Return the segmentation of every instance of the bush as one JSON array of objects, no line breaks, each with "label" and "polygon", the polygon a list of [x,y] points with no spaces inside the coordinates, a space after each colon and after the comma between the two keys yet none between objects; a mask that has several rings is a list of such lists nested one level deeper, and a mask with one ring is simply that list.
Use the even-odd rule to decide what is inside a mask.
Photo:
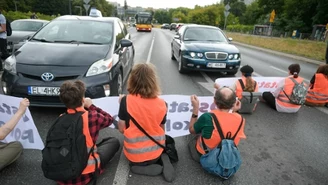
[{"label": "bush", "polygon": [[[29,19],[32,14],[32,12],[25,12],[13,11],[9,11],[7,12],[3,12],[3,13],[8,20],[13,21],[19,19]],[[53,16],[45,15],[40,13],[36,13],[36,14],[38,17],[38,19],[46,20],[50,20],[49,21],[55,18],[57,16]]]},{"label": "bush", "polygon": [[228,25],[227,28],[228,31],[234,32],[249,33],[253,31],[254,27],[253,25],[243,25],[237,24],[239,25]]}]

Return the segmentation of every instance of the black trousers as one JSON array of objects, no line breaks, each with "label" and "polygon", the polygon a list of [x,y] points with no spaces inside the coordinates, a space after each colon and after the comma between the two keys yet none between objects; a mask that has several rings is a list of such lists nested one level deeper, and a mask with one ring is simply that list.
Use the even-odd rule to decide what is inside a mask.
[{"label": "black trousers", "polygon": [[269,106],[275,110],[276,110],[276,103],[275,98],[271,92],[263,92],[262,95],[262,97],[266,102]]},{"label": "black trousers", "polygon": [[4,60],[9,57],[9,54],[7,50],[7,39],[4,39],[0,38],[0,48],[1,58]]},{"label": "black trousers", "polygon": [[98,143],[96,144],[98,153],[100,158],[101,164],[101,168],[105,169],[106,163],[107,165],[114,156],[119,149],[120,147],[120,143],[118,139],[113,137],[107,137],[109,138],[105,138]]}]

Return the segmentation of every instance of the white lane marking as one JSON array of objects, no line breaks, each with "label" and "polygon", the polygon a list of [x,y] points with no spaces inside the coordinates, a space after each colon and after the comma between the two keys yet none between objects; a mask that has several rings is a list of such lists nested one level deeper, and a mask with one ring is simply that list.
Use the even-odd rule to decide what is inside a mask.
[{"label": "white lane marking", "polygon": [[128,180],[130,170],[129,168],[129,164],[128,160],[125,157],[123,151],[122,151],[119,159],[119,163],[116,170],[115,176],[113,181],[113,185],[126,185]]},{"label": "white lane marking", "polygon": [[210,83],[214,84],[213,80],[205,73],[204,72],[200,72],[207,82]]},{"label": "white lane marking", "polygon": [[269,66],[272,68],[278,71],[283,73],[288,74],[288,72],[279,68],[273,66]]},{"label": "white lane marking", "polygon": [[155,35],[154,35],[152,40],[148,55],[146,63],[148,64],[150,61],[152,52],[155,39]]}]

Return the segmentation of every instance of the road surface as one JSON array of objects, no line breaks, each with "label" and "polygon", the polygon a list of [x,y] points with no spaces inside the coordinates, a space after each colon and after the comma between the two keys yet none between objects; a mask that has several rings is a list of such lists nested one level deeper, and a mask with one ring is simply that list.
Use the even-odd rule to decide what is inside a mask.
[{"label": "road surface", "polygon": [[[328,129],[328,108],[319,108],[304,107],[296,114],[289,114],[277,113],[264,104],[260,102],[255,113],[251,115],[244,115],[246,122],[245,132],[247,136],[247,140],[242,140],[239,146],[243,160],[243,164],[237,174],[229,180],[223,181],[216,177],[205,173],[197,163],[192,160],[188,152],[187,145],[190,136],[176,138],[176,145],[181,159],[176,166],[176,179],[172,184],[180,185],[199,184],[236,184],[240,185],[273,184],[292,184],[296,185],[305,184],[326,184],[328,180],[327,174],[328,170],[328,141],[327,137]],[[150,62],[157,67],[163,94],[168,94],[212,96],[214,79],[221,77],[226,77],[222,74],[216,73],[204,73],[194,72],[184,75],[178,74],[178,66],[176,61],[171,60],[171,52],[170,43],[175,32],[167,30],[155,29],[150,33],[138,33],[133,28],[129,28],[136,51],[135,63]],[[287,66],[296,62],[301,64],[301,76],[309,80],[317,68],[316,64],[304,63],[283,57],[262,52],[244,47],[238,46],[242,55],[242,65],[248,64],[253,66],[257,76],[276,76],[283,77],[287,75]],[[0,172],[0,185],[37,184],[56,184],[44,178],[41,168],[41,150],[25,150],[23,155],[17,162]],[[141,176],[130,173],[126,159],[120,150],[107,168],[105,173],[99,177],[98,184],[133,185],[140,185],[167,184],[162,176],[154,177]],[[43,141],[52,121],[65,109],[39,108],[30,108],[34,120]],[[117,130],[105,129],[100,136],[110,135],[118,138],[122,141],[122,136]],[[238,72],[236,76],[242,75]]]}]

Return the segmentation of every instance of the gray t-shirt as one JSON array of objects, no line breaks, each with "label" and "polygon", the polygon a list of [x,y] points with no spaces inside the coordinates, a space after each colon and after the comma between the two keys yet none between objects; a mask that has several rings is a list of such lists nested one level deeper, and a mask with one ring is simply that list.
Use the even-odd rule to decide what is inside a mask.
[{"label": "gray t-shirt", "polygon": [[[6,19],[3,14],[0,14],[0,23],[1,25],[6,24]],[[1,32],[0,34],[0,38],[5,39],[7,38],[7,33],[5,32]],[[1,26],[0,29],[1,31]]]}]

